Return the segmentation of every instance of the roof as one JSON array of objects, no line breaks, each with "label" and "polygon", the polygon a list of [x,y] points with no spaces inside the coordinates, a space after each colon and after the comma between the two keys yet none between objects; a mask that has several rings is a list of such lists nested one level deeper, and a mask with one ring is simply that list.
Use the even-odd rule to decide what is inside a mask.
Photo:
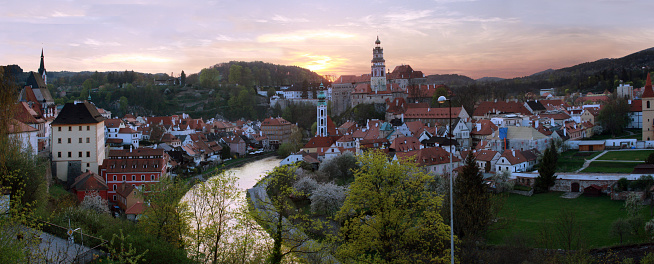
[{"label": "roof", "polygon": [[33,110],[35,109],[30,108],[27,102],[20,102],[14,105],[14,118],[24,123],[33,124],[42,123],[46,121],[41,118],[37,118],[39,119],[36,118],[40,116]]},{"label": "roof", "polygon": [[551,100],[540,100],[540,103],[548,110],[566,109],[570,107],[567,103],[562,100],[558,99],[553,99]]},{"label": "roof", "polygon": [[632,100],[630,106],[630,112],[642,112],[642,99],[638,99],[636,100]]},{"label": "roof", "polygon": [[78,191],[89,191],[93,190],[97,191],[108,190],[108,187],[104,179],[94,172],[90,171],[86,171],[86,172],[82,174],[75,178],[75,182],[71,186]]},{"label": "roof", "polygon": [[145,204],[142,202],[136,202],[136,203],[126,210],[125,209],[125,214],[130,214],[137,215],[142,214],[145,209]]},{"label": "roof", "polygon": [[52,123],[52,125],[81,124],[89,124],[100,123],[106,119],[98,112],[96,107],[87,101],[82,102],[84,103],[66,103],[61,111],[58,115],[56,119]]},{"label": "roof", "polygon": [[10,123],[8,127],[8,133],[14,134],[15,133],[34,132],[38,131],[38,129],[32,127],[26,124],[15,119],[12,119],[13,123],[14,124]]},{"label": "roof", "polygon": [[565,113],[566,112],[558,111],[560,112],[552,113],[542,113],[538,115],[541,117],[546,117],[551,118],[555,120],[563,120],[571,118],[569,114]]},{"label": "roof", "polygon": [[109,173],[119,173],[123,172],[134,173],[146,173],[161,172],[165,170],[166,162],[164,158],[141,158],[139,159],[104,159],[102,167],[104,169]]},{"label": "roof", "polygon": [[304,148],[320,148],[322,147],[327,148],[334,144],[338,138],[334,137],[313,137],[305,145]]},{"label": "roof", "polygon": [[520,150],[508,149],[502,153],[501,158],[506,158],[506,159],[511,165],[515,165],[521,163],[529,161],[522,153]]},{"label": "roof", "polygon": [[654,97],[654,91],[652,87],[651,77],[650,76],[649,71],[648,73],[643,93],[641,97],[644,98],[649,98]]},{"label": "roof", "polygon": [[121,123],[124,122],[120,119],[106,119],[104,123],[105,127],[110,128],[119,128]]},{"label": "roof", "polygon": [[123,134],[132,134],[138,132],[130,128],[125,127],[127,128],[120,128],[118,133]]},{"label": "roof", "polygon": [[286,125],[290,125],[291,123],[286,120],[285,119],[280,117],[276,118],[268,117],[270,118],[266,118],[262,123],[261,126],[271,126]]},{"label": "roof", "polygon": [[117,190],[116,188],[116,193],[121,196],[124,197],[128,197],[136,188],[136,187],[126,183],[127,182],[121,182],[123,183],[119,184]]},{"label": "roof", "polygon": [[487,114],[517,113],[527,115],[531,115],[531,113],[523,104],[516,102],[512,102],[498,101],[496,102],[484,101],[477,106],[474,111],[473,116],[483,116]]},{"label": "roof", "polygon": [[[472,128],[471,135],[490,135],[499,128],[489,120],[483,119],[482,120],[478,120],[473,126]],[[478,123],[479,127],[476,127]]]},{"label": "roof", "polygon": [[543,104],[537,100],[535,101],[530,101],[526,102],[526,103],[532,111],[543,111],[547,110]]},{"label": "roof", "polygon": [[[425,148],[417,150],[406,152],[399,152],[395,155],[400,159],[415,159],[419,166],[429,166],[434,165],[445,164],[450,162],[449,158],[451,154],[442,148],[438,147],[432,147],[430,148]],[[455,156],[452,156],[452,162],[457,162],[462,161]]]},{"label": "roof", "polygon": [[654,174],[654,164],[640,164],[636,165],[631,173],[632,174]]},{"label": "roof", "polygon": [[450,115],[450,107],[442,107],[440,108],[408,108],[404,114],[405,119],[446,119],[450,117],[454,118],[458,117],[461,111],[462,107],[451,107],[451,117]]},{"label": "roof", "polygon": [[117,150],[111,149],[108,153],[108,157],[142,157],[159,156],[163,156],[164,154],[164,150],[162,149],[156,148],[135,148],[137,149],[133,149],[129,150],[130,149]]},{"label": "roof", "polygon": [[[492,161],[499,152],[498,151],[482,149],[483,150],[473,150],[472,152],[475,156],[476,160],[481,161]],[[462,158],[466,158],[470,153],[470,151],[462,151],[461,154]]]},{"label": "roof", "polygon": [[422,146],[418,139],[414,137],[397,137],[391,144],[390,148],[391,148],[398,152],[403,152],[410,151],[418,149]]},{"label": "roof", "polygon": [[[508,139],[526,139],[530,140],[547,139],[548,137],[541,133],[533,127],[522,127],[510,126],[507,127],[508,131],[507,136]],[[493,135],[493,139],[499,139],[499,133],[496,131]]]}]

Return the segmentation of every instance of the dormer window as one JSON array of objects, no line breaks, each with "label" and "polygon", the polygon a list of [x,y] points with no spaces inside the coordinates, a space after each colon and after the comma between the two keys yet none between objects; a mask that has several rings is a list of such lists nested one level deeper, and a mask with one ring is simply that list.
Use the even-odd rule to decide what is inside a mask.
[{"label": "dormer window", "polygon": [[136,168],[136,164],[134,164],[133,163],[132,168]]}]

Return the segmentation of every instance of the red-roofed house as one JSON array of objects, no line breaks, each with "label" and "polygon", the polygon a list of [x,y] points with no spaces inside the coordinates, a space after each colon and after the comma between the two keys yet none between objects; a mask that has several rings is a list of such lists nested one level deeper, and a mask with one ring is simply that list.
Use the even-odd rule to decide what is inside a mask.
[{"label": "red-roofed house", "polygon": [[108,158],[99,166],[100,174],[107,184],[109,201],[113,202],[117,201],[116,191],[120,183],[125,183],[137,187],[153,184],[159,182],[160,178],[165,176],[167,172],[167,166],[170,159],[163,149],[137,148],[139,149],[119,150],[110,150]]},{"label": "red-roofed house", "polygon": [[242,156],[246,154],[247,150],[247,145],[245,141],[239,136],[232,136],[230,137],[224,137],[220,139],[221,142],[229,146],[231,154],[232,153],[234,153],[240,156]]},{"label": "red-roofed house", "polygon": [[510,102],[500,101],[494,102],[486,101],[480,103],[475,109],[473,114],[473,118],[477,119],[488,118],[492,115],[497,114],[504,114],[511,113],[527,115],[531,115],[531,113],[522,103],[514,102]]},{"label": "red-roofed house", "polygon": [[463,107],[451,107],[451,117],[449,107],[433,108],[427,108],[408,108],[404,114],[404,120],[408,122],[413,121],[419,121],[424,124],[430,124],[430,126],[434,126],[438,123],[439,124],[447,124],[452,117],[453,123],[456,118],[458,118],[466,120],[470,117],[466,111]]},{"label": "red-roofed house", "polygon": [[399,137],[394,140],[391,144],[389,148],[390,148],[390,151],[401,152],[406,152],[421,149],[422,145],[418,139],[419,138],[413,137],[408,137],[402,136],[404,137]]},{"label": "red-roofed house", "polygon": [[11,119],[8,129],[9,137],[18,141],[21,142],[22,149],[29,150],[33,154],[38,154],[38,143],[37,138],[38,130],[30,126],[15,119]]},{"label": "red-roofed house", "polygon": [[275,118],[270,117],[265,119],[262,123],[260,127],[261,130],[268,138],[271,146],[278,148],[281,144],[290,142],[291,134],[298,129],[297,127],[281,117]]},{"label": "red-roofed house", "polygon": [[132,185],[124,182],[119,184],[119,186],[116,190],[117,198],[116,203],[121,210],[127,217],[130,220],[137,220],[138,216],[142,214],[145,208],[142,197],[138,196],[138,189]]},{"label": "red-roofed house", "polygon": [[532,168],[528,165],[530,164],[530,160],[523,155],[523,151],[512,149],[506,149],[502,154],[496,164],[496,172],[500,173],[505,171],[514,172],[524,172]]},{"label": "red-roofed house", "polygon": [[452,156],[452,167],[450,167],[450,153],[439,147],[432,147],[430,148],[425,148],[407,152],[399,152],[395,153],[394,160],[415,160],[419,166],[424,168],[429,173],[437,175],[445,175],[461,165],[461,160],[455,156]]},{"label": "red-roofed house", "polygon": [[310,154],[313,153],[318,153],[318,150],[321,148],[325,149],[330,147],[340,138],[338,137],[313,137],[300,150]]},{"label": "red-roofed house", "polygon": [[466,159],[468,155],[472,153],[476,158],[476,162],[482,172],[486,172],[487,173],[496,168],[495,166],[501,156],[499,152],[491,150],[481,149],[483,150],[462,151],[461,153],[462,159]]},{"label": "red-roofed house", "polygon": [[79,202],[82,202],[87,195],[96,194],[100,196],[103,200],[107,201],[107,195],[108,187],[104,179],[96,173],[88,170],[76,178],[74,183],[70,186],[77,197]]}]

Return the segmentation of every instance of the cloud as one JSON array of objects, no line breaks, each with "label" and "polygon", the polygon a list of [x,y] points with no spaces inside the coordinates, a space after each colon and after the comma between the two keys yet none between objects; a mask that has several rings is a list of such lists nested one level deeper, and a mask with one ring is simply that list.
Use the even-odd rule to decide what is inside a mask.
[{"label": "cloud", "polygon": [[344,58],[333,55],[318,55],[310,53],[298,53],[296,52],[291,54],[292,59],[288,60],[291,64],[306,68],[312,71],[320,73],[324,73],[332,71],[336,68],[339,68],[347,62],[348,60]]},{"label": "cloud", "polygon": [[131,63],[135,64],[150,63],[169,63],[174,61],[173,59],[164,57],[139,53],[132,53],[130,54],[112,54],[90,59],[91,62],[101,63],[105,64],[120,63]]},{"label": "cloud", "polygon": [[310,22],[306,19],[302,18],[289,18],[284,16],[278,15],[276,15],[272,17],[271,20],[282,23],[299,23]]},{"label": "cloud", "polygon": [[87,39],[82,43],[91,46],[97,46],[95,47],[105,46],[109,46],[114,47],[123,45],[117,42],[104,42],[93,39]]},{"label": "cloud", "polygon": [[334,31],[308,30],[295,31],[295,32],[279,34],[265,34],[258,37],[257,41],[261,43],[278,42],[301,42],[306,41],[312,39],[350,39],[355,37],[355,35],[349,33]]}]

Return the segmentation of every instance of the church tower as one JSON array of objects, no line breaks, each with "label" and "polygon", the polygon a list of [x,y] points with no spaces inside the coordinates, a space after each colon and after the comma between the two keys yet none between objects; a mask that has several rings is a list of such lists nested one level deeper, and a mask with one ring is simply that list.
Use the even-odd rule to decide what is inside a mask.
[{"label": "church tower", "polygon": [[375,92],[380,91],[386,91],[386,81],[387,83],[385,72],[386,70],[385,65],[385,61],[383,57],[383,48],[380,47],[380,41],[377,35],[375,43],[375,47],[373,50],[373,57],[371,61],[371,90]]},{"label": "church tower", "polygon": [[654,92],[651,81],[650,74],[648,73],[645,87],[642,96],[642,140],[645,141],[654,140]]},{"label": "church tower", "polygon": [[45,84],[47,85],[47,74],[46,70],[44,66],[44,61],[43,48],[42,51],[40,63],[40,67],[38,70],[38,72],[41,76]]},{"label": "church tower", "polygon": [[328,137],[327,122],[327,108],[326,97],[323,84],[322,85],[322,81],[319,88],[320,90],[318,96],[317,94],[318,99],[317,110],[317,136],[322,137]]}]

